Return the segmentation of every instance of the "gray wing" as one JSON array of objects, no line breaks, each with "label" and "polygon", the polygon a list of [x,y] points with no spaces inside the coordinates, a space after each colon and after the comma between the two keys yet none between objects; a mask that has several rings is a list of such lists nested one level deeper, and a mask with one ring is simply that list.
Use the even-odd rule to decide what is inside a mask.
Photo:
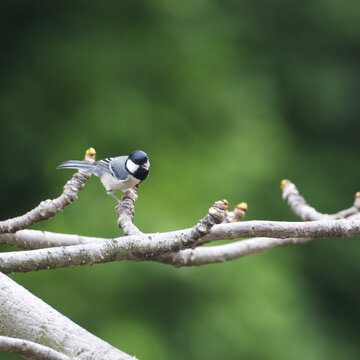
[{"label": "gray wing", "polygon": [[107,158],[96,162],[96,165],[104,171],[112,175],[116,178],[120,180],[126,180],[129,175],[125,167],[125,163],[128,157],[126,156],[118,156],[120,157],[111,158]]}]

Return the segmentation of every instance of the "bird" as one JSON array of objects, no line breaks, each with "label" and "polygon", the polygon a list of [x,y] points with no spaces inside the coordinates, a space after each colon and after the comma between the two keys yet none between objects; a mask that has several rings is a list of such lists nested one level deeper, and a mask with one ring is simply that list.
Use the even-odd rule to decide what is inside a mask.
[{"label": "bird", "polygon": [[77,169],[88,174],[93,174],[99,177],[108,195],[112,196],[117,201],[120,203],[122,202],[115,196],[114,192],[118,190],[125,192],[130,189],[139,184],[146,179],[150,171],[150,163],[147,154],[141,150],[135,150],[127,156],[110,157],[97,161],[93,162],[74,160],[69,160],[62,163],[56,168],[61,169]]}]

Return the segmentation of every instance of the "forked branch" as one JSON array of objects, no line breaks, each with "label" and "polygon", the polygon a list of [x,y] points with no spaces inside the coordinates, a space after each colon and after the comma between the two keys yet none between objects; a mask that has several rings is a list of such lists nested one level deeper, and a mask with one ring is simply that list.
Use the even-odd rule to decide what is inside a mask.
[{"label": "forked branch", "polygon": [[[343,237],[351,237],[360,235],[360,193],[356,193],[354,204],[349,208],[334,214],[322,214],[308,204],[298,191],[295,185],[286,179],[281,184],[284,199],[295,214],[306,222],[249,221],[237,222],[245,216],[248,206],[244,203],[238,204],[232,212],[227,209],[228,205],[225,200],[215,202],[206,216],[192,228],[164,233],[144,234],[133,224],[134,204],[137,198],[137,188],[126,191],[121,202],[116,208],[118,216],[118,225],[124,232],[125,236],[113,239],[100,238],[27,230],[26,228],[38,221],[49,219],[77,198],[77,193],[84,185],[89,176],[78,171],[65,186],[63,194],[59,198],[42,202],[39,206],[20,217],[0,222],[0,244],[5,244],[24,249],[35,249],[37,250],[9,252],[0,254],[0,271],[5,273],[22,272],[69,267],[114,261],[130,260],[137,261],[155,261],[176,266],[196,266],[232,260],[252,254],[264,252],[277,247],[304,244],[316,238]],[[29,293],[4,275],[0,275],[0,331],[5,337],[0,337],[0,350],[12,351],[37,359],[101,359],[105,360],[130,359],[130,356],[113,347],[85,331]],[[230,240],[244,237],[249,238],[222,245],[200,246],[216,240]],[[45,329],[48,336],[46,347],[41,345],[43,335],[39,333]]]},{"label": "forked branch", "polygon": [[301,196],[297,188],[291,181],[287,180],[282,180],[281,184],[282,194],[283,199],[287,202],[294,214],[298,216],[305,221],[328,220],[346,219],[345,218],[351,219],[355,219],[360,212],[360,192],[357,192],[354,197],[354,201],[352,206],[350,208],[342,210],[337,213],[333,214],[324,214],[319,212],[314,208],[307,204],[307,203],[303,196]]}]

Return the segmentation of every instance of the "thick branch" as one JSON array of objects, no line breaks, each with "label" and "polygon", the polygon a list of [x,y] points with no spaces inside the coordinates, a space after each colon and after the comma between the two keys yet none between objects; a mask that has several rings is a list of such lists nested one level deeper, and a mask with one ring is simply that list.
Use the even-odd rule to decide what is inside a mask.
[{"label": "thick branch", "polygon": [[[76,245],[91,243],[97,243],[111,239],[93,237],[67,234],[62,234],[43,231],[31,230],[20,230],[15,233],[11,234],[8,233],[0,234],[0,244],[12,246],[23,249],[37,249],[53,247]],[[144,235],[132,222],[134,211],[134,202],[137,198],[136,194],[133,192],[125,195],[122,199],[122,203],[117,206],[116,209],[119,217],[118,222],[119,227],[122,228],[126,235]],[[223,223],[235,222],[244,217],[247,210],[247,204],[244,202],[236,205],[233,211],[225,210],[225,216]],[[121,237],[114,240],[122,240],[125,238]],[[202,240],[197,243],[201,244]]]},{"label": "thick branch", "polygon": [[233,239],[241,237],[265,237],[288,238],[305,238],[342,237],[351,237],[360,235],[360,220],[342,220],[303,222],[255,221],[251,221],[228,224],[220,224],[215,226],[209,234],[201,240],[207,242],[215,240],[229,239]]},{"label": "thick branch", "polygon": [[[27,230],[19,231],[14,234],[0,234],[0,242],[24,248],[40,248],[56,246],[70,246],[67,248],[60,248],[27,252],[7,253],[0,255],[0,267],[4,272],[19,271],[26,271],[83,265],[89,265],[102,262],[126,260],[154,260],[173,264],[177,266],[186,265],[196,265],[233,259],[250,254],[264,251],[275,247],[308,242],[311,238],[328,237],[348,237],[358,235],[360,223],[359,218],[360,196],[356,196],[353,207],[332,215],[321,214],[309,206],[298,192],[294,184],[288,181],[283,181],[282,185],[284,198],[289,204],[295,213],[305,218],[313,219],[317,217],[325,220],[309,223],[299,223],[258,221],[213,225],[221,220],[214,221],[213,216],[209,214],[193,228],[168,233],[142,234],[132,222],[134,211],[134,203],[137,198],[136,189],[126,193],[116,210],[119,216],[118,225],[130,236],[114,239],[95,238],[82,236],[57,234]],[[225,245],[188,250],[206,242],[223,239],[233,239],[240,237],[262,237],[257,239],[251,239]],[[239,204],[232,213],[225,210],[225,220],[223,208],[219,211],[224,222],[243,217],[247,208]],[[347,217],[349,220],[335,221],[329,219]],[[220,202],[211,209],[218,211]],[[89,244],[80,246],[71,246],[77,244]],[[234,213],[240,211],[240,216]]]},{"label": "thick branch", "polygon": [[73,176],[65,185],[62,193],[57,199],[43,201],[35,208],[21,216],[6,220],[0,222],[0,233],[13,233],[21,229],[24,229],[40,221],[49,219],[61,211],[68,205],[77,199],[77,194],[84,186],[85,182],[89,179],[90,175],[84,174],[80,172],[76,172]]},{"label": "thick branch", "polygon": [[[313,239],[295,238],[286,239],[272,238],[254,238],[252,239],[238,241],[230,244],[208,247],[198,247],[194,250],[190,249],[183,250],[152,258],[151,259],[160,262],[171,264],[175,266],[186,266],[199,265],[232,260],[244,256],[269,250],[275,247],[291,245],[303,244]],[[75,235],[61,234],[31,230],[21,230],[14,234],[4,234],[0,235],[0,240],[11,239],[5,244],[16,246],[20,248],[38,249],[42,248],[58,246],[67,246],[79,244],[94,243],[98,244],[103,241],[109,241],[110,239],[81,236]],[[207,237],[209,241],[210,233]]]},{"label": "thick branch", "polygon": [[4,253],[0,254],[0,270],[5,273],[14,272],[22,272],[63,267],[71,267],[79,265],[91,265],[95,263],[125,260],[136,260],[145,259],[155,254],[158,255],[191,247],[195,247],[199,239],[210,232],[213,225],[220,222],[224,219],[226,206],[223,201],[218,201],[209,209],[209,213],[192,228],[186,230],[162,234],[157,234],[147,235],[143,234],[116,239],[107,240],[100,243],[85,245],[81,245],[29,251]]},{"label": "thick branch", "polygon": [[0,351],[14,353],[24,357],[27,359],[32,359],[63,360],[71,360],[68,356],[62,354],[48,347],[35,343],[31,341],[14,338],[10,337],[0,336]]},{"label": "thick branch", "polygon": [[44,248],[66,246],[82,244],[97,243],[101,241],[109,240],[109,239],[77,235],[56,233],[44,231],[34,230],[30,230],[26,229],[24,230],[20,230],[15,233],[10,233],[0,234],[0,244],[12,246],[23,249],[40,249]]},{"label": "thick branch", "polygon": [[354,214],[347,217],[348,220],[360,220],[360,213],[356,213],[358,214]]},{"label": "thick branch", "polygon": [[68,267],[113,261],[130,260],[140,261],[148,259],[171,252],[175,252],[189,248],[194,248],[200,243],[224,239],[233,239],[241,237],[272,237],[285,239],[292,238],[352,237],[360,235],[360,220],[343,220],[299,222],[252,221],[239,223],[219,224],[211,227],[212,222],[221,220],[209,214],[193,228],[165,233],[145,234],[105,240],[99,243],[26,251],[11,252],[0,254],[0,270],[6,273],[13,272],[23,272],[64,267]]},{"label": "thick branch", "polygon": [[[93,335],[56,311],[44,302],[36,297],[21,286],[6,276],[0,273],[0,331],[2,335],[26,340],[43,345],[69,357],[78,360],[119,360],[132,359],[134,358],[126,354]],[[48,359],[48,357],[40,357],[37,359]]]},{"label": "thick branch", "polygon": [[308,205],[303,196],[300,195],[298,190],[292,182],[288,180],[283,180],[281,183],[282,193],[282,197],[288,204],[295,215],[299,216],[302,220],[306,221],[327,220],[333,220],[347,218],[359,214],[360,208],[360,193],[356,193],[354,203],[350,208],[346,209],[334,214],[324,214],[319,212],[315,209],[309,205]]}]

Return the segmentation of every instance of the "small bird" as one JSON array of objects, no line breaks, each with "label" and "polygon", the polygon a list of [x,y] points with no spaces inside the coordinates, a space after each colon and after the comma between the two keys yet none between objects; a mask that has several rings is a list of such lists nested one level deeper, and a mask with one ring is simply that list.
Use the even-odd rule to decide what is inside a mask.
[{"label": "small bird", "polygon": [[119,190],[124,192],[145,180],[150,171],[150,165],[148,157],[146,153],[140,150],[135,150],[128,156],[111,157],[98,161],[92,163],[85,161],[72,160],[66,161],[59,165],[58,168],[77,169],[88,174],[93,174],[99,177],[106,190],[106,192],[120,203],[120,200],[114,195],[114,191]]}]

